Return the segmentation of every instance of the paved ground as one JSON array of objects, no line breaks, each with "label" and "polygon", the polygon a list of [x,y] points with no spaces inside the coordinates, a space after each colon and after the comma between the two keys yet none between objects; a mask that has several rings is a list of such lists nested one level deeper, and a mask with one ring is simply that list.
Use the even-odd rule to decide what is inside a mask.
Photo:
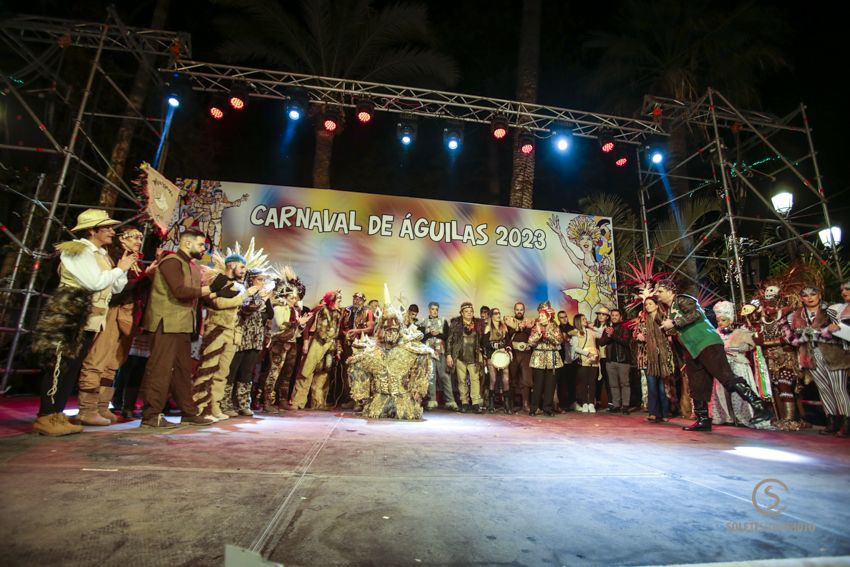
[{"label": "paved ground", "polygon": [[[635,565],[850,556],[850,441],[808,433],[778,433],[723,427],[710,434],[682,432],[679,423],[646,424],[644,415],[565,414],[554,418],[427,413],[424,422],[365,421],[349,413],[297,412],[278,418],[238,418],[204,429],[184,427],[164,434],[140,432],[135,421],[54,440],[25,434],[34,406],[20,400],[0,400],[0,528],[6,540],[0,562],[5,565],[223,565],[225,543],[256,551],[269,560],[287,565]],[[760,513],[752,501],[769,513],[772,505],[783,510],[777,517]]]}]

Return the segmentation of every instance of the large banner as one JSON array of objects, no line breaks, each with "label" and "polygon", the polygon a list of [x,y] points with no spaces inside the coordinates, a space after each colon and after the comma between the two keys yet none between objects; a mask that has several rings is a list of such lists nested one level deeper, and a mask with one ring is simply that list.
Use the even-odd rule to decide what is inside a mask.
[{"label": "large banner", "polygon": [[405,303],[417,303],[423,316],[429,301],[439,301],[443,315],[454,315],[463,301],[472,301],[477,310],[483,304],[510,313],[515,302],[524,302],[530,312],[547,298],[555,308],[592,315],[600,306],[614,307],[616,282],[611,218],[443,201],[317,189],[185,179],[177,179],[183,198],[170,226],[169,237],[174,243],[182,230],[192,225],[204,231],[218,250],[255,237],[256,245],[265,249],[273,264],[291,264],[307,287],[306,303],[313,306],[327,290],[341,289],[347,305],[358,290],[371,299],[382,299],[385,281],[392,295]]}]

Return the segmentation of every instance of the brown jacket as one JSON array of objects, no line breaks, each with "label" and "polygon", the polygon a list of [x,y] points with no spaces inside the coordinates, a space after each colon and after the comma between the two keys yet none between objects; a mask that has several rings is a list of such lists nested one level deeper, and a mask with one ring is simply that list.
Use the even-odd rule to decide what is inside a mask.
[{"label": "brown jacket", "polygon": [[153,282],[149,300],[142,324],[147,331],[155,331],[162,323],[162,333],[194,333],[198,331],[196,317],[198,299],[201,295],[201,274],[198,265],[181,251],[160,260]]}]

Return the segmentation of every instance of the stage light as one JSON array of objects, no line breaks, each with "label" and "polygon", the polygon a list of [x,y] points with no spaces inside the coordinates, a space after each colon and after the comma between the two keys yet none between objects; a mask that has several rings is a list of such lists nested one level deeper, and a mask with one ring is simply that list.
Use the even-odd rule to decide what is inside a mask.
[{"label": "stage light", "polygon": [[355,114],[358,121],[365,124],[371,122],[374,114],[375,104],[373,101],[366,99],[361,99],[356,103]]},{"label": "stage light", "polygon": [[306,115],[309,102],[309,98],[304,90],[302,89],[295,87],[287,90],[288,98],[285,105],[286,113],[289,119],[296,122]]},{"label": "stage light", "polygon": [[572,132],[570,128],[565,125],[556,125],[551,128],[553,146],[560,152],[566,152],[572,145]]},{"label": "stage light", "polygon": [[224,113],[222,109],[217,106],[218,105],[212,104],[209,109],[210,116],[218,121],[224,117]]},{"label": "stage light", "polygon": [[819,238],[822,244],[827,248],[833,248],[833,242],[836,247],[841,243],[842,234],[841,228],[834,225],[833,227],[824,229],[818,232]]},{"label": "stage light", "polygon": [[658,165],[662,164],[665,161],[666,153],[663,147],[657,144],[651,144],[646,147],[647,153],[648,158],[651,164]]},{"label": "stage light", "polygon": [[491,123],[491,133],[494,138],[498,140],[504,139],[507,135],[508,131],[508,122],[504,117],[498,116],[493,119]]},{"label": "stage light", "polygon": [[241,111],[247,106],[248,100],[248,90],[246,86],[242,85],[239,85],[232,87],[228,94],[227,100],[229,104],[234,110]]},{"label": "stage light", "polygon": [[164,75],[164,90],[163,92],[165,100],[169,107],[176,109],[191,96],[191,85],[187,77],[175,72],[170,72]]},{"label": "stage light", "polygon": [[611,153],[615,149],[616,145],[613,139],[609,134],[605,133],[599,137],[600,150],[604,153]]},{"label": "stage light", "polygon": [[525,155],[529,155],[533,153],[535,146],[535,142],[533,134],[529,132],[524,132],[519,136],[518,143],[519,152]]},{"label": "stage light", "polygon": [[771,200],[775,211],[781,215],[786,216],[793,209],[793,194],[787,191],[783,191],[771,197]]},{"label": "stage light", "polygon": [[408,116],[402,118],[397,124],[397,138],[403,146],[408,146],[415,142],[418,130],[418,126],[415,120],[412,117]]},{"label": "stage light", "polygon": [[623,152],[616,157],[615,161],[615,165],[618,167],[625,167],[628,163],[628,158]]},{"label": "stage light", "polygon": [[343,123],[341,112],[334,108],[328,108],[323,114],[321,124],[323,129],[328,132],[340,132],[342,127]]},{"label": "stage light", "polygon": [[452,152],[458,151],[462,145],[463,141],[463,128],[461,123],[451,123],[444,129],[443,136],[444,143],[448,149]]}]

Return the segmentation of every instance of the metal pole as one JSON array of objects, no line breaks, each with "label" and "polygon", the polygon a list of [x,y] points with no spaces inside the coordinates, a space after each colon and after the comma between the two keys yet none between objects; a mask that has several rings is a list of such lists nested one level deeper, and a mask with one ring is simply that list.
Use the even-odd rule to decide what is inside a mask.
[{"label": "metal pole", "polygon": [[[63,151],[65,156],[61,170],[55,186],[53,197],[45,226],[40,238],[38,247],[34,255],[35,259],[30,275],[23,301],[15,332],[6,363],[4,374],[0,383],[0,393],[5,393],[16,353],[24,325],[31,297],[35,293],[36,280],[40,267],[41,259],[46,257],[45,250],[49,238],[51,225],[55,214],[74,151],[86,107],[109,27],[104,23],[100,40],[81,100],[68,145]],[[56,141],[39,121],[40,127],[52,142]],[[22,99],[19,99],[32,117],[37,119],[35,115]],[[4,76],[4,81],[8,83]]]},{"label": "metal pole", "polygon": [[[45,179],[45,173],[39,175],[30,205],[21,239],[22,245],[18,250],[16,257],[10,276],[8,287],[14,289],[16,284],[17,276],[29,235],[37,202],[41,188]],[[7,295],[5,299],[0,320],[5,322],[5,317],[11,295]]]},{"label": "metal pole", "polygon": [[817,185],[817,190],[819,194],[824,217],[829,231],[829,238],[831,245],[831,249],[840,283],[844,281],[843,273],[841,264],[839,260],[831,228],[832,224],[830,218],[823,186],[812,138],[811,131],[804,105],[801,104],[801,111],[811,155],[815,174],[815,181]]},{"label": "metal pole", "polygon": [[723,155],[723,146],[717,122],[716,111],[714,100],[714,93],[713,89],[709,89],[708,94],[709,98],[710,110],[714,132],[716,150],[721,173],[721,179],[724,193],[724,197],[730,229],[730,236],[732,239],[732,248],[735,265],[735,274],[739,286],[741,299],[742,304],[746,301],[746,295],[743,277],[740,252],[738,246],[738,240],[731,203],[731,188],[729,183],[725,165],[725,159]]}]

